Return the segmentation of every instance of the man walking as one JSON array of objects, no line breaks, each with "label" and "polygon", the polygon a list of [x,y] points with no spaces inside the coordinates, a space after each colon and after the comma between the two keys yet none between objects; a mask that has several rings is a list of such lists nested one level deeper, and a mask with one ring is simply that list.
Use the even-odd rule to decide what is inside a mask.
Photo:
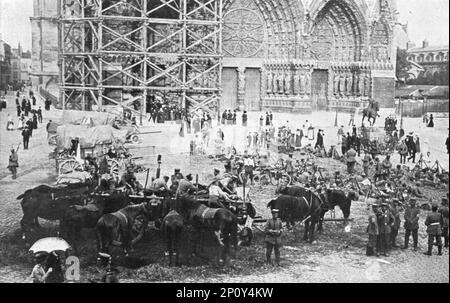
[{"label": "man walking", "polygon": [[9,157],[9,164],[7,168],[11,171],[12,175],[12,179],[15,180],[17,177],[17,168],[19,167],[18,160],[18,156],[16,150],[12,149],[11,150],[11,154]]},{"label": "man walking", "polygon": [[435,239],[438,247],[438,255],[442,256],[442,231],[441,227],[443,226],[443,217],[438,211],[438,207],[435,203],[432,207],[432,213],[428,214],[428,215],[425,221],[425,225],[427,226],[428,242],[428,251],[423,254],[431,256],[434,242]]},{"label": "man walking", "polygon": [[24,149],[24,150],[28,150],[29,143],[29,139],[31,135],[30,129],[27,125],[22,132],[23,141]]},{"label": "man walking", "polygon": [[267,221],[264,231],[265,235],[266,251],[266,262],[271,265],[271,260],[272,250],[274,250],[276,263],[280,267],[280,251],[281,245],[282,223],[278,216],[279,214],[279,210],[273,208],[272,213],[272,218]]},{"label": "man walking", "polygon": [[369,177],[369,172],[370,166],[372,162],[372,159],[370,155],[367,151],[365,151],[365,155],[363,159],[363,167],[364,175],[367,177]]},{"label": "man walking", "polygon": [[41,107],[39,107],[38,111],[37,109],[37,114],[39,123],[42,123],[43,122],[42,111]]},{"label": "man walking", "polygon": [[409,238],[412,233],[412,237],[413,235],[414,250],[417,251],[418,247],[418,239],[419,221],[419,217],[420,211],[416,206],[416,200],[411,198],[409,207],[406,208],[404,216],[405,221],[404,225],[405,231],[405,240],[404,244],[403,249],[407,249],[409,244]]}]

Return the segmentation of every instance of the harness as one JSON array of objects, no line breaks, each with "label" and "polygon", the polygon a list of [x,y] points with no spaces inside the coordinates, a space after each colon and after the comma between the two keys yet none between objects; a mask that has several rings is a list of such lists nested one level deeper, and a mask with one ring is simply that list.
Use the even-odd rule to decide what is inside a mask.
[{"label": "harness", "polygon": [[120,221],[125,222],[125,225],[128,225],[128,219],[126,215],[121,211],[119,211],[113,214],[113,215],[117,217]]}]

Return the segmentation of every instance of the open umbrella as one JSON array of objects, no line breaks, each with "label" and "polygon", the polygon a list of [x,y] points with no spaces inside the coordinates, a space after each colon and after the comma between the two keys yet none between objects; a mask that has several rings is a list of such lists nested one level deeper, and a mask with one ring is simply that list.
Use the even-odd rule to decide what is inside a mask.
[{"label": "open umbrella", "polygon": [[45,238],[41,239],[34,243],[30,249],[29,250],[34,253],[41,252],[45,252],[50,253],[56,251],[65,251],[72,247],[64,240],[65,239],[54,237],[48,237],[50,238]]}]

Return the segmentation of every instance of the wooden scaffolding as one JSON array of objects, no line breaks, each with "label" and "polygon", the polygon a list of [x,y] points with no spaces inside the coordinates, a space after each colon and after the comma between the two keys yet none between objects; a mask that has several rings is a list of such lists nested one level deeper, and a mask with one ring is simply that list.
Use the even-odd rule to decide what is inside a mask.
[{"label": "wooden scaffolding", "polygon": [[60,0],[59,39],[59,52],[61,100],[64,109],[90,110],[96,107],[100,109],[108,105],[121,106],[130,110],[142,118],[156,100],[176,102],[189,112],[202,109],[216,115],[222,92],[221,86],[222,62],[222,0]]}]

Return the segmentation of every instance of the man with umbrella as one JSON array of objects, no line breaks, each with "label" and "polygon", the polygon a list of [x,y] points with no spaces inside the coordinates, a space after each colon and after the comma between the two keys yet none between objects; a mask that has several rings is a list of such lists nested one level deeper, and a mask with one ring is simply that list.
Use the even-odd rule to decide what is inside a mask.
[{"label": "man with umbrella", "polygon": [[33,279],[33,283],[64,283],[64,277],[61,262],[56,252],[65,252],[71,247],[66,241],[60,238],[55,238],[51,237],[41,239],[34,243],[30,249],[35,255],[36,264],[32,271],[31,278]]},{"label": "man with umbrella", "polygon": [[50,274],[51,274],[53,270],[54,269],[50,268],[46,271],[45,272],[44,265],[47,258],[47,253],[43,252],[38,252],[40,253],[36,253],[34,257],[35,259],[36,264],[33,269],[30,277],[33,279],[33,283],[46,283],[47,280]]}]

